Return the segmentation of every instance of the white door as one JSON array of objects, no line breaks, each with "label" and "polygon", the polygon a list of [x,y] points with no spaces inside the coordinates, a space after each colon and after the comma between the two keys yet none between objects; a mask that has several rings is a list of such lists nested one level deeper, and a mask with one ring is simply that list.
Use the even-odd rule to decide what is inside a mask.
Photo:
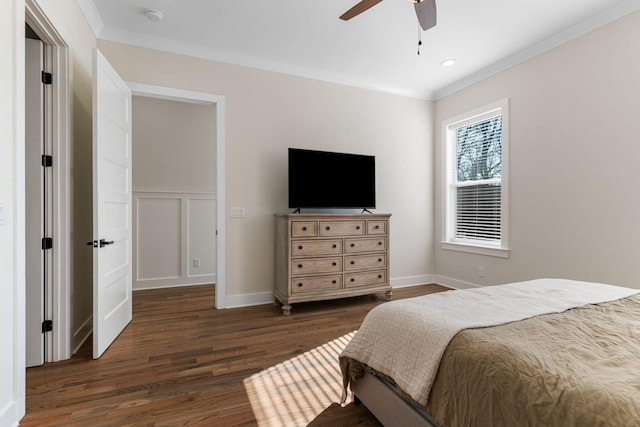
[{"label": "white door", "polygon": [[132,281],[131,186],[131,91],[100,52],[96,50],[94,57],[93,106],[93,276],[93,357],[98,359],[132,319]]},{"label": "white door", "polygon": [[45,319],[45,255],[42,245],[42,239],[45,235],[44,200],[44,186],[45,174],[41,158],[44,153],[44,90],[41,73],[44,69],[44,45],[40,40],[26,39],[25,44],[25,203],[26,207],[25,238],[25,255],[26,339],[26,367],[42,365],[45,361],[45,336],[42,325]]}]

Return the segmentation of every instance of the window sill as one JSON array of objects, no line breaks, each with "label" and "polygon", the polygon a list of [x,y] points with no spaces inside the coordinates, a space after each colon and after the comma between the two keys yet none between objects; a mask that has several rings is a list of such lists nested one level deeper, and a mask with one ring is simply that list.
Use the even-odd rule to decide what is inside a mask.
[{"label": "window sill", "polygon": [[447,250],[478,254],[504,258],[509,258],[509,249],[495,247],[476,245],[467,243],[453,242],[441,242],[441,248]]}]

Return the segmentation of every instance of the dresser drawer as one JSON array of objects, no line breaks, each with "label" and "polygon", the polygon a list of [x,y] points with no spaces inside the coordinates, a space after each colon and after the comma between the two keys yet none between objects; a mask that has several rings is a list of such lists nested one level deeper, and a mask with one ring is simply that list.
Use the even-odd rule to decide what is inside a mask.
[{"label": "dresser drawer", "polygon": [[317,221],[293,221],[291,224],[291,234],[293,238],[304,237],[313,237],[317,236]]},{"label": "dresser drawer", "polygon": [[332,257],[330,258],[321,258],[295,259],[291,260],[291,275],[299,275],[315,273],[325,273],[342,271],[342,257]]},{"label": "dresser drawer", "polygon": [[359,238],[345,239],[345,253],[359,253],[379,251],[386,251],[387,247],[387,237],[378,237],[376,238]]},{"label": "dresser drawer", "polygon": [[332,239],[330,240],[299,240],[291,242],[291,254],[293,257],[327,255],[334,255],[342,253],[342,239]]},{"label": "dresser drawer", "polygon": [[370,221],[367,221],[367,234],[370,235],[383,235],[387,234],[387,221],[368,220]]},{"label": "dresser drawer", "polygon": [[382,284],[387,284],[387,270],[377,270],[375,271],[367,272],[351,273],[345,274],[345,282],[344,287],[349,288]]},{"label": "dresser drawer", "polygon": [[319,235],[322,237],[347,236],[357,236],[365,234],[365,220],[360,221],[320,221],[319,226]]},{"label": "dresser drawer", "polygon": [[291,291],[293,294],[300,293],[324,290],[336,290],[342,288],[342,275],[329,275],[327,276],[316,276],[296,278],[291,280]]},{"label": "dresser drawer", "polygon": [[345,256],[344,267],[345,271],[361,270],[366,269],[376,268],[387,267],[386,254],[382,253],[380,254],[349,256]]}]

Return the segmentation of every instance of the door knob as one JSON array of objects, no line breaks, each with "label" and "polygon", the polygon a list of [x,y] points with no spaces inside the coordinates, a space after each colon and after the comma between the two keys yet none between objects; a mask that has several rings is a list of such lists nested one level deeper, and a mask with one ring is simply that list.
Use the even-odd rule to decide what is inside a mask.
[{"label": "door knob", "polygon": [[103,247],[109,245],[114,244],[114,241],[106,241],[106,239],[100,239],[99,243],[99,247]]}]

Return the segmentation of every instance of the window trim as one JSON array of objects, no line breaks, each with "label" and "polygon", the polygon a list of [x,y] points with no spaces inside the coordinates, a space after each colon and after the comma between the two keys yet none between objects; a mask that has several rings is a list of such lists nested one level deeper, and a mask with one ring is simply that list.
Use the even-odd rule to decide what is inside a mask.
[{"label": "window trim", "polygon": [[[442,139],[444,147],[443,153],[444,177],[442,234],[441,249],[507,258],[509,254],[509,202],[508,198],[509,174],[509,99],[505,98],[492,103],[475,109],[469,112],[442,121]],[[454,229],[455,223],[456,202],[451,190],[455,174],[455,148],[451,141],[455,128],[471,124],[496,115],[496,111],[500,113],[502,117],[501,148],[501,238],[499,242],[486,242],[481,240],[456,238]]]}]

